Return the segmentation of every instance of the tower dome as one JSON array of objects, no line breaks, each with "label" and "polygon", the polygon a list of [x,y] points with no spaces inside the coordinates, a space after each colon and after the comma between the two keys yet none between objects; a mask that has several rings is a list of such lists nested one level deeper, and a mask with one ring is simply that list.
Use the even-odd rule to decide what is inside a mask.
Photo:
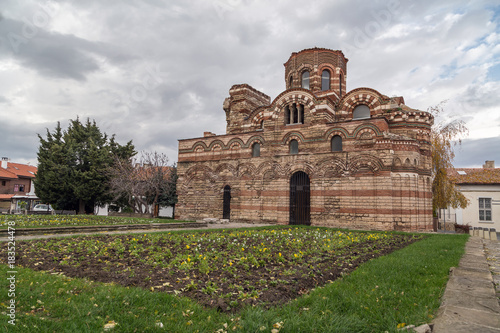
[{"label": "tower dome", "polygon": [[299,88],[309,89],[317,94],[324,95],[336,94],[339,100],[345,94],[346,88],[346,65],[348,60],[340,50],[333,50],[322,48],[313,48],[303,50],[299,52],[293,52],[290,57],[284,65],[285,69],[286,89]]}]

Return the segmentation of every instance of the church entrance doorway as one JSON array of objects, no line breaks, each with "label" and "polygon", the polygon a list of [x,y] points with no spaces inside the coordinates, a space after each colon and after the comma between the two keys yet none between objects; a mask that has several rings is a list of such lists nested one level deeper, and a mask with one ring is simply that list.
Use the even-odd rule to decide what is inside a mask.
[{"label": "church entrance doorway", "polygon": [[311,225],[310,216],[310,180],[308,175],[304,172],[298,171],[291,176],[290,183],[290,216],[289,223],[292,225],[302,224],[303,225]]},{"label": "church entrance doorway", "polygon": [[231,191],[231,187],[228,185],[227,184],[224,188],[223,199],[223,219],[230,219],[230,211]]}]

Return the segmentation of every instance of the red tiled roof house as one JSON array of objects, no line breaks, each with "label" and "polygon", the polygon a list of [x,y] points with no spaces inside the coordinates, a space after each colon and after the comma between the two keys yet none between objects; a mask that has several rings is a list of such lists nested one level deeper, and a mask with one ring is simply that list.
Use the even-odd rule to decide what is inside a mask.
[{"label": "red tiled roof house", "polygon": [[25,209],[31,209],[36,204],[39,199],[35,196],[33,183],[37,170],[35,166],[10,162],[8,158],[3,157],[1,161],[0,172],[0,211],[12,211],[20,209],[20,203],[24,201],[29,205]]}]

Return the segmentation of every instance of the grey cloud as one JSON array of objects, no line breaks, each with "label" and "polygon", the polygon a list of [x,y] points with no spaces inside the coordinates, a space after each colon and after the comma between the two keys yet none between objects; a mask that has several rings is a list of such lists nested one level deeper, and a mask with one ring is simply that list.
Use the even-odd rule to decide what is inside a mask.
[{"label": "grey cloud", "polygon": [[490,107],[496,105],[496,106],[500,105],[500,96],[498,93],[497,88],[493,87],[491,89],[487,89],[483,86],[478,84],[474,84],[469,86],[465,92],[461,95],[459,100],[467,103],[470,107],[477,108],[483,108]]},{"label": "grey cloud", "polygon": [[463,140],[461,146],[455,149],[454,167],[480,167],[487,160],[495,160],[497,168],[500,164],[500,136],[496,137],[473,140],[469,139]]},{"label": "grey cloud", "polygon": [[69,78],[79,81],[85,81],[87,75],[100,69],[96,56],[103,57],[113,63],[121,64],[133,58],[133,56],[119,51],[118,47],[99,42],[93,42],[71,35],[65,35],[46,31],[41,28],[33,28],[34,30],[26,30],[26,23],[10,19],[5,19],[0,22],[1,50],[0,55],[13,57],[22,63],[22,65],[37,71],[40,75],[65,79]]},{"label": "grey cloud", "polygon": [[46,133],[45,129],[39,125],[23,124],[19,122],[0,121],[0,133],[2,133],[0,149],[0,155],[3,157],[8,157],[14,162],[26,163],[30,162],[32,165],[36,165],[36,156],[39,144],[37,133],[45,134]]},{"label": "grey cloud", "polygon": [[[316,46],[343,50],[348,59],[348,90],[362,86],[372,87],[387,95],[403,95],[409,106],[419,108],[415,101],[416,95],[422,109],[439,101],[429,101],[427,91],[434,89],[430,82],[437,79],[460,54],[456,49],[465,38],[480,36],[487,25],[489,14],[484,1],[478,5],[463,1],[445,0],[438,2],[427,0],[417,2],[406,0],[392,1],[399,5],[398,12],[387,16],[387,1],[316,1],[305,7],[291,1],[218,0],[213,2],[186,0],[163,1],[159,0],[108,2],[97,0],[81,1],[63,1],[53,20],[65,29],[64,15],[78,13],[76,25],[68,24],[73,34],[64,34],[51,27],[51,31],[41,29],[16,53],[0,45],[0,59],[17,59],[17,63],[38,73],[32,91],[13,88],[1,93],[12,105],[0,102],[6,112],[12,113],[19,107],[33,110],[43,119],[90,117],[108,134],[116,134],[119,142],[133,141],[138,150],[165,149],[176,159],[177,139],[202,136],[204,130],[221,134],[225,133],[225,117],[222,104],[232,84],[247,83],[274,98],[285,89],[283,64],[293,52]],[[484,93],[484,83],[480,81],[456,88],[466,92],[461,102],[468,106],[491,107],[499,100]],[[157,84],[145,90],[146,95],[138,101],[130,101],[130,97],[148,73],[148,68],[156,68],[161,74]],[[449,13],[464,13],[459,23],[471,29],[463,38],[455,27],[442,25],[442,19]],[[22,29],[22,19],[12,17],[0,21],[0,35]],[[383,29],[369,36],[366,45],[357,48],[353,41],[356,31],[364,32],[377,24]],[[41,84],[52,100],[37,101],[33,93]],[[395,27],[405,28],[403,36],[382,36]],[[0,72],[0,84],[10,79]],[[31,143],[27,143],[19,150],[30,151]],[[84,33],[78,34],[83,25],[89,27]],[[31,129],[30,120],[25,118],[26,127]],[[343,48],[347,45],[355,45],[350,51]],[[14,75],[23,71],[13,71]]]}]

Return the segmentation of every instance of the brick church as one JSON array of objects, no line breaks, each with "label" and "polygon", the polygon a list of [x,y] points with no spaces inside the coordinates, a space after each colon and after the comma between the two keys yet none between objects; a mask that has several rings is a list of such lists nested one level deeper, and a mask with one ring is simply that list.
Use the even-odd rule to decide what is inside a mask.
[{"label": "brick church", "polygon": [[428,112],[412,109],[405,105],[403,97],[388,97],[371,88],[362,88],[346,91],[347,59],[341,51],[321,48],[312,48],[293,53],[284,65],[286,89],[273,100],[267,95],[246,84],[233,85],[223,104],[227,123],[226,135],[218,135],[208,132],[201,138],[179,140],[178,171],[176,218],[193,220],[216,218],[244,222],[264,222],[280,224],[298,224],[360,229],[395,230],[415,231],[432,229],[431,159],[430,133],[433,117]]}]

